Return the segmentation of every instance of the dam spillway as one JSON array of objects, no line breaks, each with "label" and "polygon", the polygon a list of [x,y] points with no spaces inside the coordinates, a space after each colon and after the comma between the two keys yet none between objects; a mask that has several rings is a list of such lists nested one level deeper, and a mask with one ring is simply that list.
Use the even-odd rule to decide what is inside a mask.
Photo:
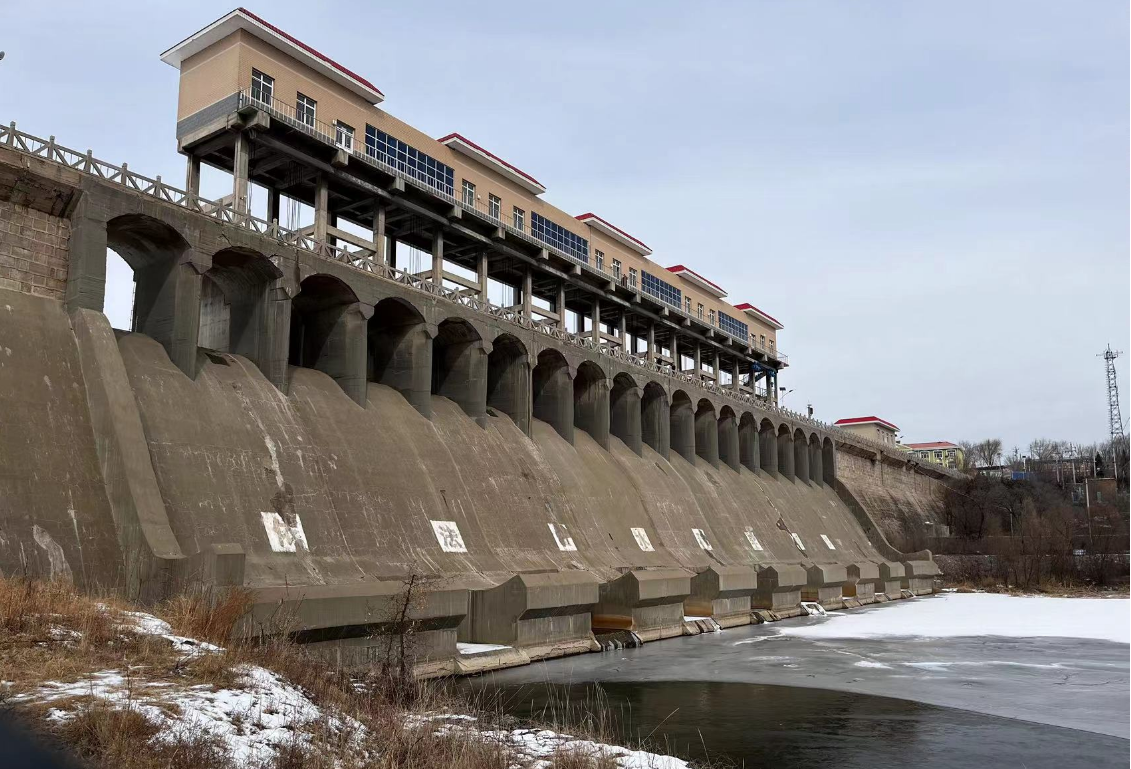
[{"label": "dam spillway", "polygon": [[[902,553],[892,548],[868,507],[883,506],[885,517],[936,504],[928,489],[947,474],[747,394],[652,364],[373,261],[345,259],[341,251],[172,188],[17,132],[0,128],[0,317],[0,524],[0,573],[72,579],[82,586],[152,602],[189,586],[246,587],[255,597],[254,617],[264,620],[285,606],[303,637],[358,665],[368,661],[406,579],[418,577],[428,586],[412,615],[420,624],[424,672],[457,672],[593,650],[602,635],[631,632],[645,642],[695,631],[685,617],[711,617],[723,627],[798,614],[802,599],[836,608],[931,591],[936,569],[928,552]],[[133,332],[115,331],[102,312],[108,246],[134,268],[137,291]],[[463,658],[456,642],[506,647],[490,659]]]}]

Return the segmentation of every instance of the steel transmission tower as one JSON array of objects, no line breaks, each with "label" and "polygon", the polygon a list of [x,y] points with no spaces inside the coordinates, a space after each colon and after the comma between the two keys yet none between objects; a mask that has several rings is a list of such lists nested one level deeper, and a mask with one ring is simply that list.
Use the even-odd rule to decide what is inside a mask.
[{"label": "steel transmission tower", "polygon": [[1109,429],[1113,452],[1115,448],[1115,442],[1117,438],[1122,439],[1124,435],[1123,425],[1121,417],[1115,361],[1122,353],[1121,351],[1113,351],[1109,344],[1102,356],[1105,360],[1109,406]]}]

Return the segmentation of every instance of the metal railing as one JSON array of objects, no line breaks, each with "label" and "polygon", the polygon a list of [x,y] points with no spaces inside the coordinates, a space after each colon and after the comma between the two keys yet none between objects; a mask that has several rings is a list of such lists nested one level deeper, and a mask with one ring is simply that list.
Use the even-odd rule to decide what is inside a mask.
[{"label": "metal railing", "polygon": [[322,258],[340,262],[366,273],[398,283],[558,340],[672,379],[692,384],[703,390],[784,418],[831,433],[850,443],[873,443],[885,451],[890,448],[772,403],[768,399],[700,379],[689,373],[677,371],[671,366],[595,341],[590,334],[576,334],[557,325],[538,322],[516,310],[497,306],[477,296],[444,286],[392,266],[368,253],[357,253],[313,238],[222,204],[165,184],[160,177],[150,178],[129,170],[126,162],[119,166],[95,158],[89,149],[85,153],[57,144],[54,136],[44,139],[18,130],[13,121],[7,126],[0,125],[0,145],[32,157],[39,158],[97,178],[103,181],[193,212],[227,225],[244,229]]}]

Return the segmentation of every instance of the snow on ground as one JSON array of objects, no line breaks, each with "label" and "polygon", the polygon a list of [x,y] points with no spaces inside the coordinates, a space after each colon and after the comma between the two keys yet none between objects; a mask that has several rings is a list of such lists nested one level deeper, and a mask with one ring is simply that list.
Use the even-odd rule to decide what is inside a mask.
[{"label": "snow on ground", "polygon": [[510,650],[512,647],[505,645],[478,643],[473,643],[457,642],[457,652],[462,655],[472,655]]},{"label": "snow on ground", "polygon": [[781,623],[774,628],[783,635],[815,639],[903,637],[946,638],[963,636],[1058,637],[1104,640],[1127,644],[1131,643],[1131,601],[1116,599],[1068,598],[1037,596],[1012,596],[1001,594],[960,594],[950,593],[929,598],[895,602],[870,610],[841,614],[830,613],[828,618],[812,624]]},{"label": "snow on ground", "polygon": [[514,751],[516,758],[528,762],[531,769],[544,769],[550,765],[549,759],[558,751],[578,753],[596,758],[603,756],[611,758],[620,769],[690,769],[690,763],[675,757],[580,739],[550,730],[519,729],[511,730],[494,730],[472,724],[477,719],[467,716],[443,714],[439,715],[410,717],[409,722],[411,726],[421,727],[434,722],[437,734],[470,733],[484,739],[504,745]]}]

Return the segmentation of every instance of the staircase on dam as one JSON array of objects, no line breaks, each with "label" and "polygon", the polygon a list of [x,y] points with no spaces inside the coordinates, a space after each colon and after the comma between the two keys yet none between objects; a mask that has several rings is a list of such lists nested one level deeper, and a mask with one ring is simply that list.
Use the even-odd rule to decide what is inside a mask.
[{"label": "staircase on dam", "polygon": [[[628,638],[641,642],[798,615],[803,601],[836,609],[931,592],[937,571],[928,551],[899,552],[873,517],[868,500],[893,499],[889,516],[906,504],[918,512],[935,504],[920,477],[944,483],[946,474],[772,404],[618,355],[386,267],[352,264],[327,244],[290,236],[269,224],[16,131],[0,128],[0,436],[0,573],[65,579],[151,602],[185,589],[243,587],[255,597],[249,629],[286,614],[297,637],[360,665],[380,654],[380,637],[405,609],[416,623],[422,673],[461,672],[587,651]],[[107,247],[120,253],[134,270],[137,292],[132,333],[113,329],[102,312]],[[886,482],[866,469],[889,467]]]}]

